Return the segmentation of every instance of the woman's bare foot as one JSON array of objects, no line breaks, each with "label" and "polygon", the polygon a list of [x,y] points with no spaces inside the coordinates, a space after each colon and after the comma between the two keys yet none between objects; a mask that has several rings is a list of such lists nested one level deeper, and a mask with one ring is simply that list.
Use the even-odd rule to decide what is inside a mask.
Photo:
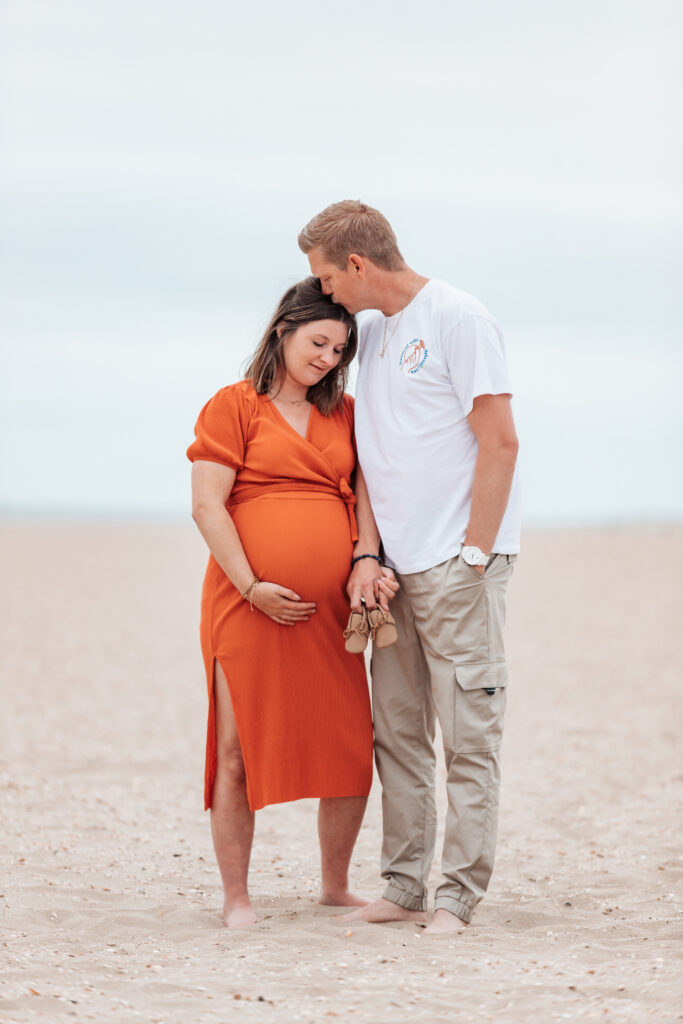
[{"label": "woman's bare foot", "polygon": [[248,901],[229,905],[225,902],[223,912],[224,922],[227,928],[242,928],[250,926],[256,923],[257,919],[250,905]]},{"label": "woman's bare foot", "polygon": [[467,923],[452,913],[442,908],[436,910],[435,915],[432,921],[425,930],[425,934],[440,934],[458,932],[463,930],[467,927]]},{"label": "woman's bare foot", "polygon": [[426,921],[426,913],[422,911],[410,910],[400,906],[386,899],[382,898],[361,907],[357,910],[342,916],[344,921],[355,920],[370,923],[387,923],[399,921],[412,921],[416,923],[422,923]]},{"label": "woman's bare foot", "polygon": [[358,895],[348,890],[336,891],[327,890],[322,892],[318,900],[319,904],[325,906],[356,907],[362,907],[367,905],[371,902],[364,897]]}]

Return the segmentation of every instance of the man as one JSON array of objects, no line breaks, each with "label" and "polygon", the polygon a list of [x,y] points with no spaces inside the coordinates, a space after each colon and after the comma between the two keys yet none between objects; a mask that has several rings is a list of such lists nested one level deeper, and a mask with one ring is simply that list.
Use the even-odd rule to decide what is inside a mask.
[{"label": "man", "polygon": [[298,240],[325,292],[351,312],[374,310],[362,324],[356,401],[356,432],[360,468],[357,477],[359,539],[354,551],[356,560],[349,581],[350,605],[374,607],[380,550],[402,584],[392,606],[400,639],[393,646],[373,651],[372,674],[376,761],[383,789],[383,837],[381,872],[387,884],[383,897],[349,916],[366,921],[426,920],[428,875],[435,845],[434,746],[435,713],[441,726],[446,763],[448,806],[442,864],[443,879],[436,892],[434,917],[426,932],[451,932],[465,927],[486,890],[493,869],[497,824],[501,743],[507,679],[503,641],[505,594],[519,547],[519,516],[515,467],[518,445],[510,406],[511,393],[501,333],[494,319],[475,298],[444,283],[421,276],[405,264],[389,222],[375,208],[350,200],[330,205],[304,228]]}]

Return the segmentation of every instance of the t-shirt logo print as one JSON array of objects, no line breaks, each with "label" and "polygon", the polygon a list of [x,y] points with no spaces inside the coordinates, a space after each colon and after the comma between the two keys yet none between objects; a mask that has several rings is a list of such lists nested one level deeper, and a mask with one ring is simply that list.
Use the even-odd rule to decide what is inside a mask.
[{"label": "t-shirt logo print", "polygon": [[424,341],[420,339],[414,339],[404,346],[400,359],[400,367],[401,371],[411,374],[417,373],[424,363],[429,353]]}]

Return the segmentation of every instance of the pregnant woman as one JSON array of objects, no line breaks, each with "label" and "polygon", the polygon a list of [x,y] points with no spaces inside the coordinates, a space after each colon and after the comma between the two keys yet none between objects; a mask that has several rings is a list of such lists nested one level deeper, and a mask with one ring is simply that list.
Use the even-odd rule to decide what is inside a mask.
[{"label": "pregnant woman", "polygon": [[[212,837],[224,887],[224,920],[229,927],[242,927],[255,922],[246,885],[256,809],[275,803],[319,796],[318,826],[322,867],[321,904],[355,906],[367,902],[348,890],[348,868],[372,779],[372,723],[363,657],[345,652],[343,631],[349,612],[345,589],[357,533],[350,479],[355,465],[353,441],[353,400],[343,392],[349,366],[357,347],[355,317],[323,295],[318,279],[308,278],[285,293],[248,368],[247,379],[219,391],[201,411],[187,456],[192,460],[193,516],[211,551],[202,594],[201,639],[209,693],[204,805],[211,810]],[[377,592],[385,605],[397,586],[388,570],[378,570]]]}]

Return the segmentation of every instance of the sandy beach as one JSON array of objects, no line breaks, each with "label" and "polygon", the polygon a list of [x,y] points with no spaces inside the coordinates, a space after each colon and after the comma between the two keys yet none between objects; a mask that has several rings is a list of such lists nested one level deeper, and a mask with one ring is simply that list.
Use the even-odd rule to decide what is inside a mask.
[{"label": "sandy beach", "polygon": [[[318,856],[315,801],[266,808],[258,814],[250,885],[260,923],[234,934],[220,926],[221,889],[201,800],[206,699],[197,631],[205,548],[193,525],[4,524],[0,528],[3,577],[0,652],[3,704],[0,762],[2,825],[0,1021],[190,1024],[254,1021],[446,1022],[680,1021],[683,1005],[680,837],[682,778],[681,727],[683,527],[527,533],[509,597],[508,644],[510,671],[498,857],[492,885],[470,928],[456,937],[428,936],[413,925],[349,926],[316,903]],[[368,897],[379,895],[380,800],[377,779],[353,860],[353,886]]]}]

